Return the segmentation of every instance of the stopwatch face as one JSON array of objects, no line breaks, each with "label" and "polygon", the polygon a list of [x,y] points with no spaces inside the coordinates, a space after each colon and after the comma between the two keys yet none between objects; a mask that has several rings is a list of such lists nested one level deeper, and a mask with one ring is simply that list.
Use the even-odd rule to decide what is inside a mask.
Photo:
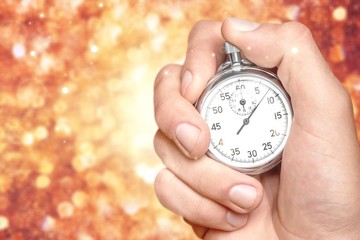
[{"label": "stopwatch face", "polygon": [[277,79],[260,74],[248,73],[239,73],[217,81],[204,92],[198,105],[198,109],[210,128],[211,140],[208,152],[210,156],[223,163],[238,170],[251,174],[257,174],[265,171],[271,168],[280,161],[281,155],[289,135],[292,119],[292,111],[290,101],[286,93]]}]

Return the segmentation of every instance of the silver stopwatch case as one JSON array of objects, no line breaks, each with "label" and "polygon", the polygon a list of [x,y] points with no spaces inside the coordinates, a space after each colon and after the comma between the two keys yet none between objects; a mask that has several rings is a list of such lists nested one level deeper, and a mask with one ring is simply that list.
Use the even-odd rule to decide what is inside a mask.
[{"label": "silver stopwatch case", "polygon": [[289,134],[293,116],[290,99],[280,82],[276,74],[267,69],[259,67],[242,57],[239,49],[226,41],[224,45],[227,59],[218,69],[217,73],[210,81],[195,105],[197,109],[210,127],[211,141],[207,154],[211,158],[239,171],[251,175],[255,175],[268,171],[280,163]]}]

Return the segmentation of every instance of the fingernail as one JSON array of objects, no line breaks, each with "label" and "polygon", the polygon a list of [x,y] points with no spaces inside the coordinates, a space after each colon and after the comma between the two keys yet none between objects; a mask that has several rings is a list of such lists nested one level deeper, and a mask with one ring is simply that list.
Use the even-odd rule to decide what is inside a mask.
[{"label": "fingernail", "polygon": [[181,92],[183,96],[186,94],[187,89],[190,84],[190,83],[192,80],[192,73],[190,71],[186,70],[183,75],[181,85]]},{"label": "fingernail", "polygon": [[247,215],[236,213],[229,211],[227,214],[227,221],[231,226],[236,227],[236,228],[241,227],[245,225],[247,221]]},{"label": "fingernail", "polygon": [[240,31],[250,31],[254,30],[260,26],[260,24],[258,23],[249,21],[236,18],[228,18],[227,21],[231,24],[234,29]]},{"label": "fingernail", "polygon": [[242,208],[249,208],[253,206],[256,198],[257,192],[255,188],[251,186],[245,185],[237,185],[230,190],[229,194],[229,198],[231,202]]},{"label": "fingernail", "polygon": [[200,134],[200,129],[192,125],[185,123],[183,123],[179,125],[176,130],[176,137],[180,144],[190,153],[192,152]]}]

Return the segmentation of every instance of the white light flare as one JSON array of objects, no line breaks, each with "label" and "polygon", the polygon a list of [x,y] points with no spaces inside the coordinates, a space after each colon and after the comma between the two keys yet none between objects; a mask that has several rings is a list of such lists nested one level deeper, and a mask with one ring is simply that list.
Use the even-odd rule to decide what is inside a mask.
[{"label": "white light flare", "polygon": [[93,53],[97,53],[99,50],[98,46],[94,44],[90,46],[90,51]]},{"label": "white light flare", "polygon": [[20,43],[17,43],[13,45],[12,52],[13,56],[17,59],[23,58],[24,57],[26,53],[26,49],[24,45]]}]

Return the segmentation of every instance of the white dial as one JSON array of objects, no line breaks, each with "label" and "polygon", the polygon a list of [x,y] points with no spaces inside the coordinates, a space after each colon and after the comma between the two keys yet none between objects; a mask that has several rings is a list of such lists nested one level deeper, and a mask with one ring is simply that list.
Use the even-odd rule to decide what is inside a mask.
[{"label": "white dial", "polygon": [[215,80],[216,83],[203,94],[199,111],[209,126],[211,135],[211,143],[209,147],[209,153],[216,159],[230,166],[245,172],[256,172],[263,167],[267,169],[274,165],[273,161],[279,161],[288,137],[292,120],[292,113],[290,101],[278,80],[272,77],[267,77],[266,74],[258,74],[244,71],[239,73],[230,75],[220,80]]}]

